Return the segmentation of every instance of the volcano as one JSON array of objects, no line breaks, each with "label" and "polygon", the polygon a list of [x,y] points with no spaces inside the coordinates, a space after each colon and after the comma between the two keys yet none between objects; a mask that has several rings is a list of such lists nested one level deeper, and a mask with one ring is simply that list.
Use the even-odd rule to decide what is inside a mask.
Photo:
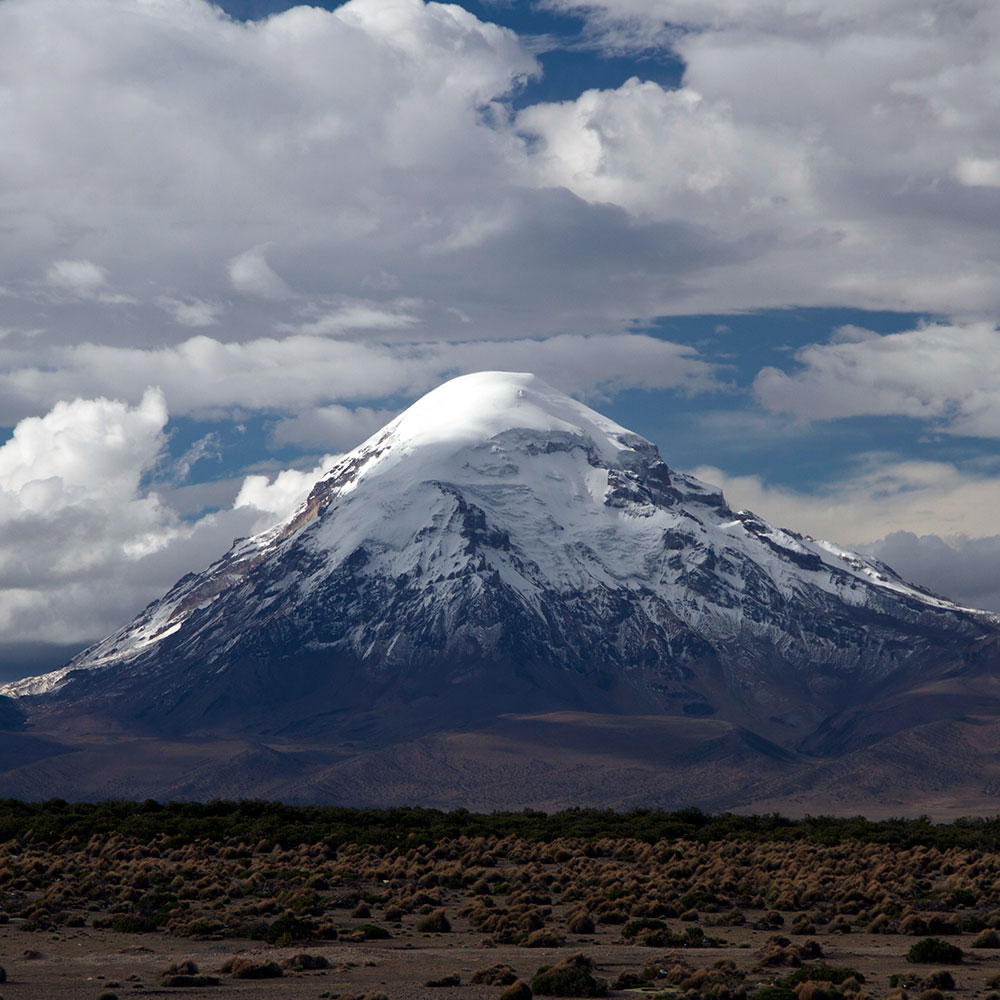
[{"label": "volcano", "polygon": [[331,468],[291,518],[243,541],[203,572],[187,576],[126,626],[55,672],[3,687],[8,745],[38,744],[0,777],[0,791],[21,796],[64,794],[194,797],[254,794],[295,800],[387,805],[411,801],[478,807],[584,805],[814,806],[812,801],[906,803],[929,782],[940,801],[990,801],[990,771],[972,737],[988,742],[1000,703],[993,688],[998,619],[926,592],[869,557],[770,524],[746,510],[732,511],[718,489],[667,467],[654,445],[529,374],[487,372],[456,378],[425,396]]}]

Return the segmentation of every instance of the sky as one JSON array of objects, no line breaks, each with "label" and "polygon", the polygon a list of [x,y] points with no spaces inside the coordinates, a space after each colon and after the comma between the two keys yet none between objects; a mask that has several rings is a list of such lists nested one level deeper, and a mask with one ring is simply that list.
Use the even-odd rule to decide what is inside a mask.
[{"label": "sky", "polygon": [[238,538],[282,518],[330,463],[426,391],[453,375],[484,369],[530,370],[657,443],[667,464],[722,485],[730,502],[791,528],[877,554],[909,579],[970,605],[1000,609],[1000,7],[989,0],[485,0],[455,5],[409,0],[357,0],[308,7],[264,0],[0,0],[0,678],[40,671],[120,626],[185,573],[203,568]]}]

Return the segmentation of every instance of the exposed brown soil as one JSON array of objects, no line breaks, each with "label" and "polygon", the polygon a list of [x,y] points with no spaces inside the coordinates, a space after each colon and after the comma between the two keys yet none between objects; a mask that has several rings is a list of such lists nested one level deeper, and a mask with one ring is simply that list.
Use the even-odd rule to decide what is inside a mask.
[{"label": "exposed brown soil", "polygon": [[[743,1000],[805,966],[854,969],[860,982],[823,994],[803,985],[790,1000],[862,1000],[895,995],[888,977],[900,973],[916,999],[930,974],[946,968],[954,979],[956,998],[985,997],[988,980],[1000,973],[1000,943],[981,946],[1000,923],[1000,856],[970,850],[903,849],[867,844],[829,847],[813,844],[601,841],[591,844],[567,840],[541,845],[515,839],[459,839],[407,850],[347,847],[335,852],[319,843],[285,851],[264,843],[194,844],[181,849],[94,836],[88,843],[64,842],[48,848],[9,842],[0,861],[0,887],[7,923],[0,925],[0,961],[6,970],[3,998],[96,1000],[104,992],[124,996],[333,997],[444,1000],[499,1000],[506,986],[481,970],[504,964],[529,983],[538,969],[580,952],[593,962],[593,975],[608,981],[611,996],[658,996],[683,1000]],[[964,949],[960,964],[914,965],[905,960],[911,945],[931,935]],[[235,979],[233,957],[288,966],[280,978]],[[172,966],[175,974],[218,977],[219,985],[163,986],[160,976]],[[426,986],[457,976],[461,985]]]}]

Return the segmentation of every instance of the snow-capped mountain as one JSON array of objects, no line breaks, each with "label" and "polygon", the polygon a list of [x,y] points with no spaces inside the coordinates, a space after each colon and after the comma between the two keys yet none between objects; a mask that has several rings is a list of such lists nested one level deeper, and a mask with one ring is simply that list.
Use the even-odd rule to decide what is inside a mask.
[{"label": "snow-capped mountain", "polygon": [[455,378],[427,395],[333,466],[290,519],[235,546],[205,572],[185,577],[127,626],[53,673],[0,688],[28,711],[98,711],[166,733],[237,731],[317,738],[460,727],[503,712],[572,710],[726,718],[787,746],[800,744],[826,717],[900,681],[910,685],[998,631],[996,619],[914,588],[876,560],[771,525],[747,511],[731,511],[718,489],[667,468],[654,445],[530,375],[490,372]]}]

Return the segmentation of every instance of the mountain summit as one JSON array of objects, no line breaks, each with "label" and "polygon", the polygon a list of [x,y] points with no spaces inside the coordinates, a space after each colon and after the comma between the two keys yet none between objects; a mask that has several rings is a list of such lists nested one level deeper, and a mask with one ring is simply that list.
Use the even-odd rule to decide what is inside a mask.
[{"label": "mountain summit", "polygon": [[[718,489],[667,468],[654,445],[529,374],[486,372],[457,378],[429,393],[335,465],[288,520],[234,547],[203,573],[185,577],[128,625],[53,673],[0,688],[40,727],[102,717],[118,732],[176,740],[247,739],[279,755],[285,745],[336,748],[335,755],[372,753],[450,733],[472,733],[501,719],[580,713],[585,717],[675,720],[670,725],[722,726],[772,760],[791,765],[803,754],[840,754],[880,739],[895,723],[881,721],[875,732],[857,719],[859,707],[939,680],[973,661],[998,635],[995,619],[910,586],[880,562],[768,524],[748,511],[731,511]],[[316,792],[301,754],[296,760],[299,797],[338,793]]]}]

